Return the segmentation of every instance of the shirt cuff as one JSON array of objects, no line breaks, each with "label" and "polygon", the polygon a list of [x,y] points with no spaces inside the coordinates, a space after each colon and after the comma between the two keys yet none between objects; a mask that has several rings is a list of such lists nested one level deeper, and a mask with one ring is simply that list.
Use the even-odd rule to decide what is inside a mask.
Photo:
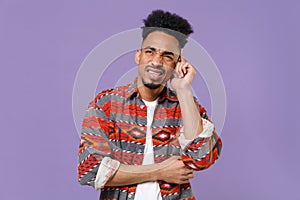
[{"label": "shirt cuff", "polygon": [[207,120],[202,118],[203,130],[199,135],[199,136],[204,138],[211,137],[213,134],[214,128],[214,124]]},{"label": "shirt cuff", "polygon": [[95,189],[97,190],[103,188],[107,182],[115,173],[118,169],[120,165],[120,162],[116,160],[114,160],[109,157],[104,157],[102,160],[98,169],[95,181]]},{"label": "shirt cuff", "polygon": [[[203,118],[202,119],[203,128],[202,132],[196,137],[208,138],[206,137],[211,137],[213,134],[214,129],[214,125],[209,121]],[[178,139],[180,144],[182,148],[184,148],[194,139],[189,140],[185,138],[184,133],[184,128],[182,127],[180,131],[180,135]]]}]

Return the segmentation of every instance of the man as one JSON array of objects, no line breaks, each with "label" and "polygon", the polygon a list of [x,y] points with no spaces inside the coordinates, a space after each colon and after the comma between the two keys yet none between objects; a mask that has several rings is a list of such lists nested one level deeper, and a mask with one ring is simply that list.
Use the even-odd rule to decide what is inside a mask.
[{"label": "man", "polygon": [[[193,171],[206,169],[213,164],[220,154],[222,144],[206,114],[205,109],[199,105],[193,96],[191,89],[192,82],[196,73],[195,69],[184,57],[183,48],[186,43],[188,35],[193,32],[189,23],[178,15],[167,12],[157,10],[152,12],[144,22],[142,47],[135,53],[135,61],[138,65],[138,77],[130,84],[103,91],[90,103],[83,121],[79,154],[78,177],[81,184],[90,185],[97,189],[101,189],[100,199],[141,199],[145,200],[168,199],[195,199],[190,186],[189,180],[194,177]],[[174,91],[167,87],[168,80]]]}]

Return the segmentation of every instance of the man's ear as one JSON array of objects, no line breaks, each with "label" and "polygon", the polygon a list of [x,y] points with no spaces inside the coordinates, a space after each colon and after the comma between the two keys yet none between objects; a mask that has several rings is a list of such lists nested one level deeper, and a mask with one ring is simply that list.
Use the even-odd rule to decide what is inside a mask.
[{"label": "man's ear", "polygon": [[136,64],[139,64],[141,55],[141,50],[136,50],[135,56],[135,60]]}]

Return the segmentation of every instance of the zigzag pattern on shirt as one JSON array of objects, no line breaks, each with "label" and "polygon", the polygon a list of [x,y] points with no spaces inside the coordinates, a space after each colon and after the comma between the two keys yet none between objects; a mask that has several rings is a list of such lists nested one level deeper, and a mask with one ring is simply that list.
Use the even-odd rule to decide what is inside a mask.
[{"label": "zigzag pattern on shirt", "polygon": [[[136,85],[133,84],[122,86],[114,89],[106,90],[98,94],[90,103],[85,116],[82,127],[81,142],[79,150],[79,154],[78,177],[81,184],[94,185],[95,175],[103,157],[108,156],[125,164],[136,165],[141,165],[144,157],[145,140],[147,121],[147,109],[143,102],[138,96]],[[178,139],[180,133],[180,129],[183,125],[179,102],[175,94],[166,87],[159,99],[154,115],[152,127],[154,159],[155,163],[161,162],[173,155],[182,155],[183,162],[196,170],[204,169],[213,164],[220,154],[221,146],[221,142],[216,134],[209,138],[203,138],[199,137],[184,149],[181,149]],[[178,185],[159,182],[163,200],[180,199],[195,199],[191,191],[190,184]],[[101,199],[124,199],[133,198],[136,190],[136,185],[121,187],[105,187],[101,193]],[[198,104],[200,115],[207,120],[207,117],[205,109]]]}]

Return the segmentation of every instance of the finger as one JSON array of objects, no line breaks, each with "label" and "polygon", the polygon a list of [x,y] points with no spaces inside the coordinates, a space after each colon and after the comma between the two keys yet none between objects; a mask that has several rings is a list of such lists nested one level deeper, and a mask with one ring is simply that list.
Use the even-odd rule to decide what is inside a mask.
[{"label": "finger", "polygon": [[185,174],[185,177],[190,178],[190,177],[194,177],[194,173],[187,173],[189,174]]},{"label": "finger", "polygon": [[190,174],[186,177],[188,177],[188,179],[190,179],[194,178],[194,174]]},{"label": "finger", "polygon": [[179,78],[181,78],[183,76],[182,71],[181,72],[182,66],[183,65],[180,61],[180,64],[179,62],[175,70],[175,71]]},{"label": "finger", "polygon": [[185,184],[190,183],[188,178],[187,180],[182,182],[182,184]]},{"label": "finger", "polygon": [[194,175],[194,171],[190,173],[190,175]]},{"label": "finger", "polygon": [[180,78],[182,78],[184,75],[182,69],[182,65],[180,65],[180,67],[178,69],[178,73],[180,74]]},{"label": "finger", "polygon": [[181,62],[185,62],[185,57],[184,56],[183,49],[181,49],[181,56],[180,54],[181,58]]},{"label": "finger", "polygon": [[182,68],[182,71],[184,75],[186,75],[188,71],[189,65],[190,65],[187,61]]},{"label": "finger", "polygon": [[189,183],[189,180],[190,178],[186,176],[181,178],[180,179],[181,183]]},{"label": "finger", "polygon": [[195,171],[190,168],[186,168],[186,169],[185,173],[187,174],[191,174]]},{"label": "finger", "polygon": [[186,73],[185,74],[185,69],[188,63],[184,62],[180,65],[179,72],[181,74],[181,78],[183,78],[184,77]]}]

